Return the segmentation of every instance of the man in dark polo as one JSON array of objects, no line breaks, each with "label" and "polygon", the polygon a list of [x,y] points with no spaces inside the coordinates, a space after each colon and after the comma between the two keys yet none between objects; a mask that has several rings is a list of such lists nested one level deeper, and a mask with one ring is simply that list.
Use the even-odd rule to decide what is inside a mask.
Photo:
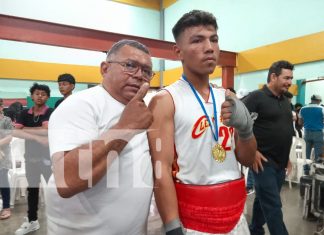
[{"label": "man in dark polo", "polygon": [[253,131],[257,141],[257,151],[255,161],[253,165],[253,174],[255,181],[255,186],[256,196],[254,202],[252,219],[250,227],[251,235],[259,235],[264,234],[263,224],[267,223],[271,235],[289,235],[283,220],[282,206],[280,195],[280,191],[286,175],[286,169],[291,169],[291,164],[289,160],[289,155],[292,138],[294,132],[291,108],[290,103],[284,94],[292,84],[294,66],[287,61],[277,61],[271,65],[268,74],[267,83],[262,89],[251,92],[243,101],[254,118],[254,122]]}]

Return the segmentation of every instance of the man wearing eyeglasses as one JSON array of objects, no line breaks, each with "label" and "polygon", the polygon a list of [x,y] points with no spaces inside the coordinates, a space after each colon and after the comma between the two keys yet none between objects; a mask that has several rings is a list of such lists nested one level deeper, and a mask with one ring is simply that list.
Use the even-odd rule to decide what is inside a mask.
[{"label": "man wearing eyeglasses", "polygon": [[149,83],[153,75],[151,58],[148,49],[141,43],[131,40],[121,40],[113,45],[108,52],[106,61],[102,62],[100,68],[103,79],[100,85],[71,95],[66,101],[62,103],[50,120],[49,127],[49,137],[50,149],[54,168],[47,192],[47,201],[48,235],[65,234],[84,234],[88,235],[107,234],[146,234],[146,224],[152,192],[152,169],[146,132],[152,121],[152,115],[142,100],[149,89]]}]

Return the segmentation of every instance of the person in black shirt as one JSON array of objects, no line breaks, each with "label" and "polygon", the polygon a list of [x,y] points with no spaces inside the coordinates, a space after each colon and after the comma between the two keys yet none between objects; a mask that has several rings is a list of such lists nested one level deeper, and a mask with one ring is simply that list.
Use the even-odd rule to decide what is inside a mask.
[{"label": "person in black shirt", "polygon": [[299,139],[300,138],[303,138],[303,124],[300,124],[299,121],[299,115],[300,109],[304,106],[300,103],[296,103],[294,106],[294,109],[296,113],[295,128],[298,134]]},{"label": "person in black shirt", "polygon": [[288,174],[291,169],[291,164],[289,160],[289,155],[292,138],[294,132],[291,108],[287,97],[283,95],[291,85],[293,77],[293,71],[294,67],[289,61],[279,61],[272,64],[269,70],[268,75],[267,83],[262,89],[254,91],[247,96],[243,101],[250,112],[254,120],[253,131],[257,141],[257,148],[256,159],[253,165],[253,174],[255,182],[255,186],[256,196],[254,202],[252,220],[250,226],[251,235],[259,235],[264,234],[263,224],[267,223],[269,231],[271,235],[289,235],[284,223],[283,218],[282,207],[280,195],[280,191],[286,175],[286,169]]},{"label": "person in black shirt", "polygon": [[65,73],[67,74],[63,74],[59,75],[58,80],[58,84],[60,93],[63,95],[63,98],[59,99],[55,104],[55,108],[57,108],[64,100],[65,99],[72,94],[73,89],[74,91],[75,85],[75,77],[74,79],[73,75],[69,74]]},{"label": "person in black shirt", "polygon": [[47,131],[48,122],[53,109],[48,107],[45,103],[50,96],[50,90],[48,86],[34,83],[30,90],[31,97],[35,105],[29,109],[23,110],[17,120],[15,126],[14,136],[16,137],[25,139],[25,160],[26,176],[28,183],[28,217],[18,230],[16,230],[15,235],[22,235],[36,230],[40,228],[37,217],[40,177],[43,176],[47,182],[51,174],[51,163],[48,144]]}]

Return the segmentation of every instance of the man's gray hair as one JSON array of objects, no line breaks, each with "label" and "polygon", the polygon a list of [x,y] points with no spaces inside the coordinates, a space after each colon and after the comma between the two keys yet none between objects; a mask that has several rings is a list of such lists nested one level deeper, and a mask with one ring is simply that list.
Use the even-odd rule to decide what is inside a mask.
[{"label": "man's gray hair", "polygon": [[107,53],[107,59],[111,57],[112,55],[117,53],[121,48],[127,45],[138,49],[146,53],[146,54],[150,54],[148,48],[143,44],[137,41],[133,40],[126,39],[122,39],[114,44],[113,45],[111,48]]}]

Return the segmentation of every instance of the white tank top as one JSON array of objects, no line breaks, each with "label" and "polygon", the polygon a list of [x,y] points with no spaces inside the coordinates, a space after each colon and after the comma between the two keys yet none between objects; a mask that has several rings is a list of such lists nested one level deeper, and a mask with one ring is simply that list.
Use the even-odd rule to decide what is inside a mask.
[{"label": "white tank top", "polygon": [[[174,122],[175,128],[175,157],[177,168],[176,179],[183,183],[189,184],[202,185],[214,184],[228,181],[240,178],[241,174],[239,168],[234,152],[235,147],[234,138],[234,129],[223,124],[220,118],[221,105],[225,99],[225,90],[222,88],[213,88],[216,104],[218,131],[218,143],[225,146],[226,154],[226,159],[222,162],[217,162],[212,155],[212,148],[216,143],[207,119],[199,103],[189,85],[185,80],[181,79],[165,88],[171,95],[173,99],[175,108]],[[205,107],[210,120],[214,119],[213,102],[210,94],[207,102],[205,102],[202,97],[198,94]],[[213,120],[213,130],[215,131]]]}]

